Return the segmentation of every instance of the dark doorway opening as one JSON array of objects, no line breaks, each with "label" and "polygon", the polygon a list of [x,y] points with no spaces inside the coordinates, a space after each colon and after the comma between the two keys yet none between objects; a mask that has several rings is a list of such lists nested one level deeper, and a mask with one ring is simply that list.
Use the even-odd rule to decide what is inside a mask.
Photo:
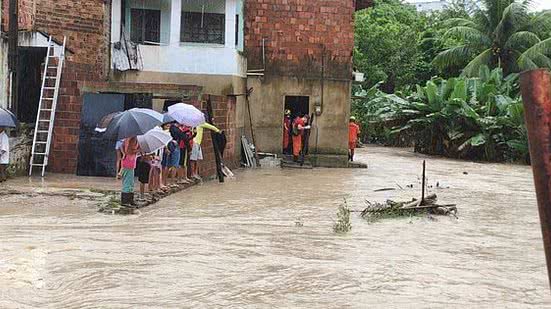
[{"label": "dark doorway opening", "polygon": [[169,107],[182,102],[182,100],[165,100],[163,106],[163,112],[168,112],[168,109]]},{"label": "dark doorway opening", "polygon": [[291,116],[293,119],[298,116],[310,115],[309,114],[309,97],[307,96],[286,96],[285,99],[285,110],[290,110],[291,112]]},{"label": "dark doorway opening", "polygon": [[18,63],[18,87],[17,116],[20,121],[26,123],[34,123],[36,120],[42,83],[42,66],[45,60],[47,48],[19,48],[19,55],[20,59]]},{"label": "dark doorway opening", "polygon": [[77,170],[77,175],[82,176],[95,176],[114,177],[116,174],[116,153],[115,149],[116,139],[104,139],[102,134],[95,131],[96,126],[102,118],[111,113],[122,111],[137,107],[142,108],[152,108],[152,94],[134,94],[104,93],[100,94],[90,93],[84,95],[81,119],[81,124],[78,147],[79,151]]}]

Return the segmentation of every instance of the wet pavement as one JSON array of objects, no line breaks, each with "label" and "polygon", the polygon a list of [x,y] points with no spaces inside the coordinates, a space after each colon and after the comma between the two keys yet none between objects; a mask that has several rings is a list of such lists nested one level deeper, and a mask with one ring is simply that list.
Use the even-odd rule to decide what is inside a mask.
[{"label": "wet pavement", "polygon": [[[369,169],[333,169],[295,170],[268,169],[239,171],[236,179],[222,184],[211,182],[171,196],[133,216],[114,216],[99,214],[91,201],[51,196],[1,196],[0,214],[0,308],[276,308],[462,308],[469,305],[479,308],[548,308],[551,303],[531,171],[527,166],[473,163],[428,157],[427,171],[430,185],[445,187],[430,191],[438,194],[440,203],[458,203],[459,219],[438,216],[436,222],[425,216],[384,220],[369,224],[353,213],[351,232],[345,235],[334,235],[332,228],[338,207],[345,199],[351,209],[363,209],[365,201],[403,200],[418,196],[422,156],[398,149],[371,147],[359,151],[357,159],[369,164]],[[373,192],[390,186],[398,190]]]}]

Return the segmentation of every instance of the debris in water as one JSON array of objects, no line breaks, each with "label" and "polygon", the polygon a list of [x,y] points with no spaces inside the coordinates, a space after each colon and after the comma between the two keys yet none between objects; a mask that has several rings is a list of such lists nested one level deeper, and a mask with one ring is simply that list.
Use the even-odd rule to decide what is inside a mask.
[{"label": "debris in water", "polygon": [[[427,186],[426,167],[426,162],[424,159],[422,166],[421,191],[421,198],[406,202],[396,202],[388,199],[384,204],[378,203],[373,203],[366,201],[368,207],[361,211],[361,216],[366,220],[371,221],[383,218],[410,216],[416,215],[422,213],[430,215],[452,215],[457,218],[457,208],[455,204],[445,205],[441,205],[437,204],[437,195],[435,194],[425,196],[427,187],[432,189],[432,185]],[[440,183],[436,181],[436,187],[440,188]]]},{"label": "debris in water", "polygon": [[377,189],[373,191],[375,192],[390,191],[396,190],[396,188],[380,188],[382,189]]},{"label": "debris in water", "polygon": [[421,200],[413,199],[412,201],[402,202],[396,202],[388,199],[385,203],[373,203],[366,201],[368,207],[361,211],[361,217],[369,221],[373,221],[384,218],[404,217],[421,214],[442,215],[449,215],[457,217],[457,208],[455,204],[441,205],[437,204],[437,197],[435,193],[426,197],[422,203]]},{"label": "debris in water", "polygon": [[334,225],[333,229],[335,233],[340,233],[340,234],[349,232],[352,229],[350,215],[350,210],[348,207],[346,199],[345,199],[343,204],[340,205],[338,209],[337,216],[337,220]]}]

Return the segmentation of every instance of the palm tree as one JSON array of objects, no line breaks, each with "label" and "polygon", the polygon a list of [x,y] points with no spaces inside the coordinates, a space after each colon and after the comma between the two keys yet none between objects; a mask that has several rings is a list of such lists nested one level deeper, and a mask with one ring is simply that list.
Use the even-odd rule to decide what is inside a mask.
[{"label": "palm tree", "polygon": [[476,76],[481,66],[486,65],[492,68],[501,67],[506,74],[542,67],[551,68],[551,11],[536,13],[528,12],[533,0],[482,0],[480,7],[476,9],[471,18],[453,18],[447,21],[449,28],[444,37],[456,42],[453,46],[437,55],[433,62],[438,68],[443,69],[451,66],[464,65],[463,74],[469,76]]}]

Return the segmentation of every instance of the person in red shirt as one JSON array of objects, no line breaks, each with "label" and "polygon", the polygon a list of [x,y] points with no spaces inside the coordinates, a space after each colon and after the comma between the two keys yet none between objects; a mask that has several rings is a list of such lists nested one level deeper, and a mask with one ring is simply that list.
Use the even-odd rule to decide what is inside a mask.
[{"label": "person in red shirt", "polygon": [[289,148],[290,144],[291,136],[291,128],[292,124],[291,117],[291,111],[286,109],[283,124],[283,153],[286,154],[290,154],[291,152]]},{"label": "person in red shirt", "polygon": [[349,159],[350,161],[354,161],[354,154],[360,132],[360,128],[358,124],[356,124],[356,118],[353,116],[350,117],[349,126]]},{"label": "person in red shirt", "polygon": [[304,130],[307,129],[305,117],[303,117],[297,116],[294,120],[292,126],[292,132],[293,154],[293,159],[295,162],[298,161],[302,147],[302,139],[303,141]]}]

